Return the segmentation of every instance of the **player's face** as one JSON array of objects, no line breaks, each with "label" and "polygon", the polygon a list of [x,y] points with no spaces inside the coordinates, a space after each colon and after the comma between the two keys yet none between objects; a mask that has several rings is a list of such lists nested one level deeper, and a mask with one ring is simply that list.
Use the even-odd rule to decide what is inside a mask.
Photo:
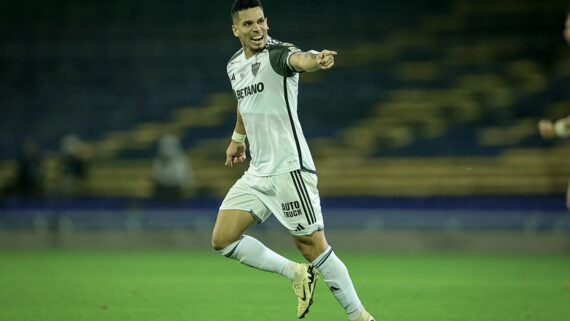
[{"label": "player's face", "polygon": [[239,38],[246,55],[248,57],[261,50],[265,47],[267,40],[267,32],[268,30],[267,19],[264,15],[262,9],[259,7],[255,7],[240,11],[239,12],[233,22],[232,29],[235,36]]}]

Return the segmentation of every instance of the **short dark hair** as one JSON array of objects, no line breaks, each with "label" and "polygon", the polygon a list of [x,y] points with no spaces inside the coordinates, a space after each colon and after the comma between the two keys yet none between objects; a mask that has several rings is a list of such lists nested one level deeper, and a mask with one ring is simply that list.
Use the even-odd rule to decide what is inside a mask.
[{"label": "short dark hair", "polygon": [[238,12],[244,10],[252,8],[259,7],[263,10],[263,8],[259,0],[235,0],[231,10],[231,16],[233,20],[236,17]]}]

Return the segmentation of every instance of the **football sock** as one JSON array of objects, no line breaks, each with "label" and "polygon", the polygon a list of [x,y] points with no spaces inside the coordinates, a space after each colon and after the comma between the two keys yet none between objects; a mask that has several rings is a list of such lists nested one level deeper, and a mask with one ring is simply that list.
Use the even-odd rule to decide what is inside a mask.
[{"label": "football sock", "polygon": [[357,295],[347,269],[341,260],[336,256],[331,247],[330,247],[312,262],[312,264],[323,276],[325,282],[336,298],[346,311],[351,320],[356,319],[364,310],[364,309]]},{"label": "football sock", "polygon": [[292,281],[295,271],[296,263],[289,260],[267,248],[261,242],[254,238],[246,235],[244,235],[241,239],[232,243],[218,252],[227,257],[237,260],[241,263],[263,270],[280,274]]}]

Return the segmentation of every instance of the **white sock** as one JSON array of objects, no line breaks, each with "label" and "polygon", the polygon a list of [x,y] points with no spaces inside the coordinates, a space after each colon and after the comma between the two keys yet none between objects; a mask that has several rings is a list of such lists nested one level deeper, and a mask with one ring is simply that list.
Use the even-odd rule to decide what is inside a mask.
[{"label": "white sock", "polygon": [[325,282],[336,298],[346,311],[349,317],[349,318],[356,319],[364,310],[364,309],[357,295],[347,269],[341,260],[336,256],[331,247],[330,247],[312,262],[312,264],[323,276]]},{"label": "white sock", "polygon": [[292,281],[295,271],[296,263],[287,259],[264,246],[261,242],[254,238],[246,235],[245,235],[239,240],[234,242],[218,252],[227,257],[238,260],[241,263],[263,270],[280,274]]}]

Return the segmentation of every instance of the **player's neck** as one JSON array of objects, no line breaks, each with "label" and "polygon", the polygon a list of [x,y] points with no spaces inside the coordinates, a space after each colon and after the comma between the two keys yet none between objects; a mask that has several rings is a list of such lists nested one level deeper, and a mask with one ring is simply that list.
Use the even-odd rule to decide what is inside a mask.
[{"label": "player's neck", "polygon": [[246,59],[248,59],[252,57],[252,56],[256,53],[250,50],[244,49],[244,54]]},{"label": "player's neck", "polygon": [[246,59],[248,59],[250,58],[259,52],[263,50],[264,49],[257,50],[253,51],[255,50],[243,48],[244,50],[244,54]]}]

